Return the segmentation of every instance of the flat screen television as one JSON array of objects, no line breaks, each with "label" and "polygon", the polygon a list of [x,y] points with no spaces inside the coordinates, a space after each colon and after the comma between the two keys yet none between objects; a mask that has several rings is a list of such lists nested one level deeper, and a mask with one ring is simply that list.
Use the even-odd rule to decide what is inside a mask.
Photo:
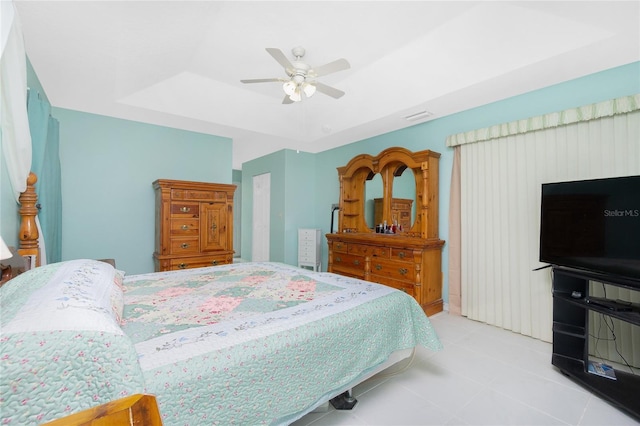
[{"label": "flat screen television", "polygon": [[539,261],[543,263],[590,272],[598,276],[606,276],[635,287],[640,287],[640,176],[622,177],[551,183],[542,184],[540,243]]}]

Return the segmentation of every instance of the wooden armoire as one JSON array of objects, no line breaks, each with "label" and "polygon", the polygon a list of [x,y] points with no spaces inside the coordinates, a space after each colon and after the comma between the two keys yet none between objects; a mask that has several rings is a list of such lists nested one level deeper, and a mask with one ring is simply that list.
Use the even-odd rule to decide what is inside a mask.
[{"label": "wooden armoire", "polygon": [[[443,311],[441,257],[444,242],[438,238],[438,192],[439,188],[438,169],[440,154],[429,150],[413,152],[401,147],[392,147],[375,156],[364,154],[354,157],[346,166],[338,168],[340,189],[338,233],[327,234],[329,254],[328,271],[388,285],[406,292],[415,298],[428,316]],[[402,232],[390,233],[376,233],[376,223],[367,224],[365,206],[375,204],[370,200],[365,200],[367,182],[371,182],[376,174],[381,174],[383,199],[377,203],[376,221],[385,221],[390,225],[398,214],[393,182],[405,173],[409,173],[411,182],[415,182],[415,213],[409,222],[409,227],[403,226]]]},{"label": "wooden armoire", "polygon": [[160,179],[153,182],[155,193],[155,215],[156,219],[154,263],[156,271],[163,271],[221,265],[233,262],[233,201],[236,185]]}]

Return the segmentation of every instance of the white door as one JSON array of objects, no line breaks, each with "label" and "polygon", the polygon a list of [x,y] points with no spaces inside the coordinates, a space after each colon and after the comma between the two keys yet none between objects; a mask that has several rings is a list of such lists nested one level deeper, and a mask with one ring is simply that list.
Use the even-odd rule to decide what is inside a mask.
[{"label": "white door", "polygon": [[253,176],[253,217],[252,224],[252,261],[269,261],[269,245],[270,223],[270,173]]}]

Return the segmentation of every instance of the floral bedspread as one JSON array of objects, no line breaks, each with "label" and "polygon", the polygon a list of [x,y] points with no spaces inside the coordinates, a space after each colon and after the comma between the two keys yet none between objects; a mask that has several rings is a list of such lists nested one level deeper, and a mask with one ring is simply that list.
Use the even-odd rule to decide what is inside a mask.
[{"label": "floral bedspread", "polygon": [[[254,318],[257,314],[270,313],[293,307],[342,291],[343,287],[325,283],[304,273],[280,267],[251,263],[238,266],[200,270],[181,271],[172,273],[139,275],[125,280],[126,292],[126,304],[123,324],[128,335],[137,343],[170,333],[190,328],[206,326],[247,318]],[[245,323],[243,327],[252,327],[256,324]]]},{"label": "floral bedspread", "polygon": [[438,351],[441,345],[427,318],[413,298],[388,287],[332,274],[308,271],[276,263],[242,263],[202,269],[141,275],[125,278],[125,305],[122,328],[134,342],[146,384],[145,391],[156,395],[165,424],[288,424],[324,397],[339,389],[386,360],[392,352],[419,345]]}]

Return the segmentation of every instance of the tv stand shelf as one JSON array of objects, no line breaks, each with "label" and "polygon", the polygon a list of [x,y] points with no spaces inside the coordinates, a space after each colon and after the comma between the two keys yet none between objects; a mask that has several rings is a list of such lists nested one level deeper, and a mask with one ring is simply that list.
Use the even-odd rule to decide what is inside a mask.
[{"label": "tv stand shelf", "polygon": [[[640,307],[636,304],[631,305],[619,300],[590,297],[588,293],[590,279],[616,286],[630,288],[628,281],[618,283],[615,278],[567,268],[554,266],[553,271],[553,345],[552,364],[558,368],[565,374],[608,401],[640,420],[640,405],[637,398],[640,393],[640,376],[625,371],[615,370],[616,381],[586,371],[589,360],[588,342],[589,338],[589,311],[597,312],[640,327]],[[572,292],[579,292],[584,297],[578,298],[572,297]],[[636,287],[632,289],[640,292],[640,287]]]},{"label": "tv stand shelf", "polygon": [[554,293],[555,298],[563,299],[567,303],[574,304],[596,312],[601,313],[620,320],[634,324],[640,325],[640,308],[635,304],[632,305],[621,303],[611,299],[606,299],[594,297],[575,299],[568,295]]}]

